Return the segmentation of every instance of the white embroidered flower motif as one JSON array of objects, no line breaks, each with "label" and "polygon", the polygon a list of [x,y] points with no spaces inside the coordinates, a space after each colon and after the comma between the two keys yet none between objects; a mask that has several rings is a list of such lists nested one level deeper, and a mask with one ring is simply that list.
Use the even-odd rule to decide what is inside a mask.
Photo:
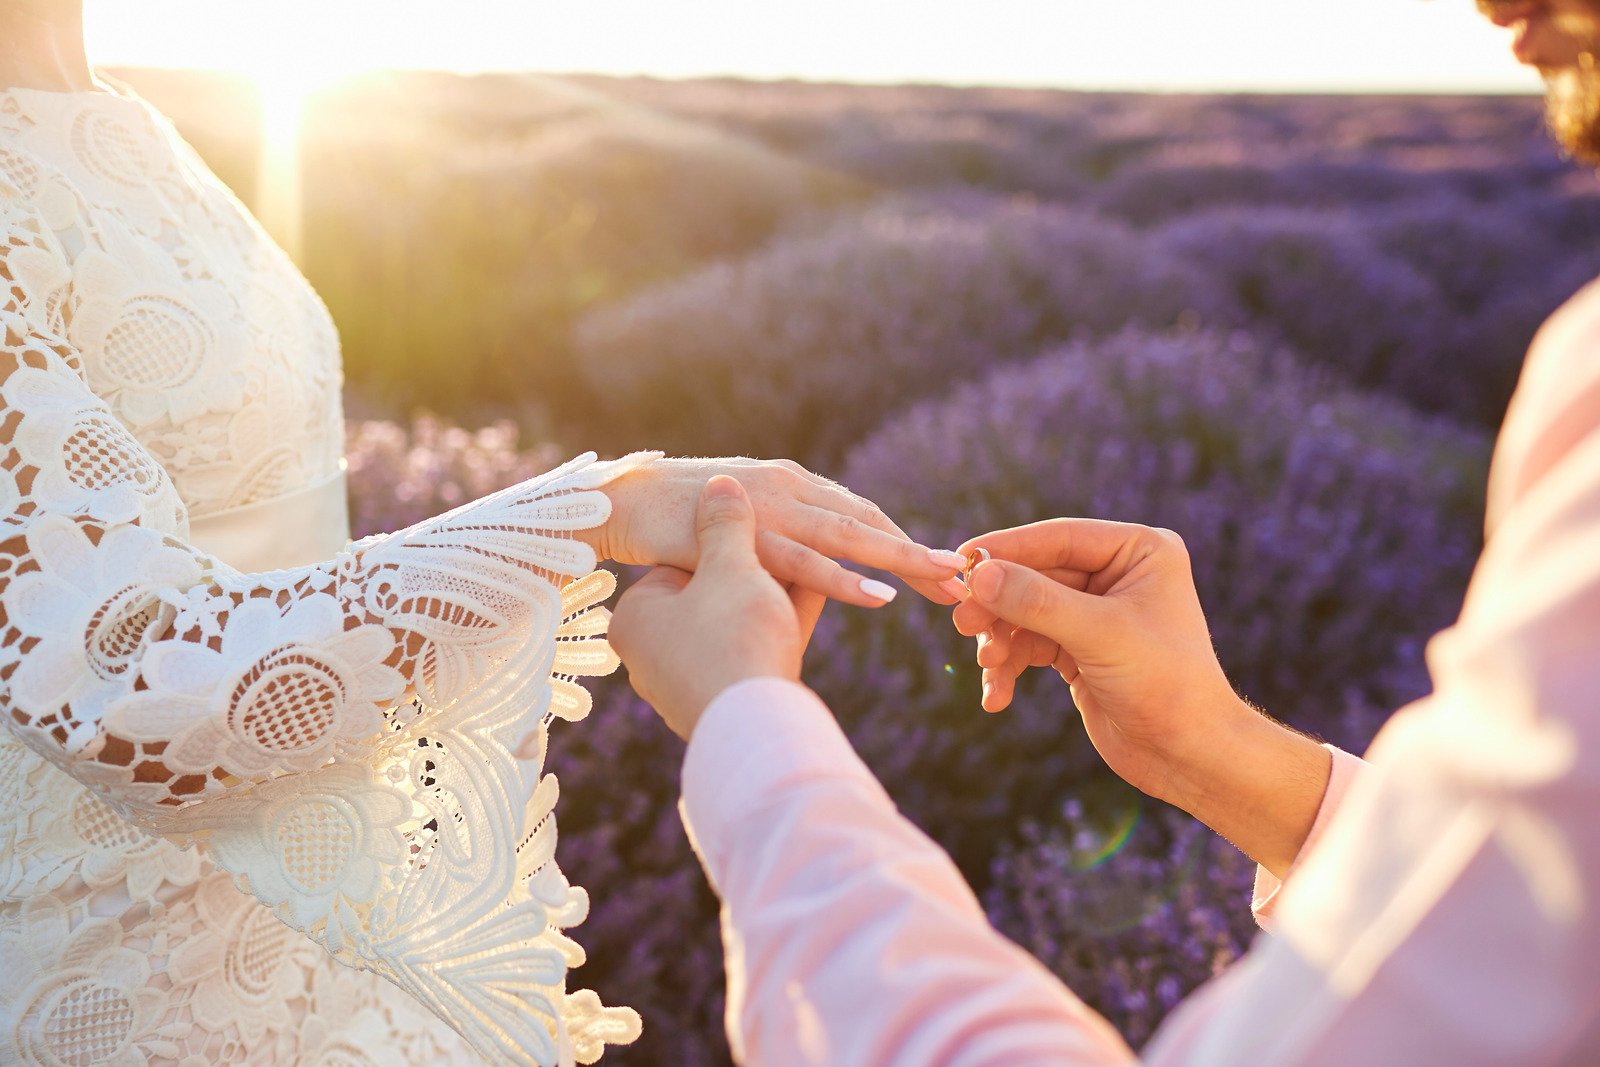
[{"label": "white embroidered flower motif", "polygon": [[[21,189],[22,200],[9,202],[0,209],[0,218],[12,240],[6,255],[6,267],[12,283],[0,297],[0,308],[27,313],[37,321],[45,321],[51,318],[71,280],[70,265],[53,222],[70,222],[74,197],[57,181],[34,181],[35,189]],[[0,185],[17,176],[17,168],[28,169],[31,165],[6,149],[0,149]]]},{"label": "white embroidered flower motif", "polygon": [[306,995],[307,975],[325,957],[307,938],[288,927],[251,897],[241,894],[227,875],[219,873],[202,880],[193,896],[199,920],[194,933],[171,955],[167,970],[176,990],[186,991],[194,1022],[213,1034],[225,1034],[236,1028],[242,1048],[259,1050],[268,1034],[286,1035],[294,1031],[293,1001]]},{"label": "white embroidered flower motif", "polygon": [[198,850],[183,848],[138,828],[80,784],[62,776],[59,770],[43,763],[35,773],[38,791],[53,799],[40,810],[30,844],[32,871],[45,880],[29,891],[50,891],[75,874],[92,890],[124,884],[130,901],[152,900],[163,886],[191,886],[200,876],[202,864]]},{"label": "white embroidered flower motif", "polygon": [[331,955],[347,964],[372,957],[372,941],[390,934],[388,914],[374,907],[384,887],[384,872],[402,870],[409,856],[406,832],[416,829],[411,800],[366,765],[340,764],[266,783],[253,789],[249,803],[221,822],[209,839],[209,848],[219,865],[247,881],[249,891],[275,911],[282,920],[322,944]]},{"label": "white embroidered flower motif", "polygon": [[13,371],[0,389],[6,406],[26,416],[18,426],[12,443],[25,465],[37,469],[28,498],[42,511],[84,516],[110,523],[133,522],[164,533],[187,533],[187,510],[166,474],[101,402],[92,397],[79,379],[62,366],[39,368],[29,366]]},{"label": "white embroidered flower motif", "polygon": [[198,583],[201,568],[191,554],[167,544],[160,535],[140,527],[120,526],[105,531],[95,545],[83,527],[60,515],[45,515],[36,520],[27,531],[28,551],[40,569],[13,578],[2,593],[5,615],[22,637],[39,639],[10,678],[10,701],[34,722],[56,718],[63,707],[70,707],[65,747],[69,753],[80,753],[96,737],[109,703],[132,688],[135,660],[156,607],[154,589]]},{"label": "white embroidered flower motif", "polygon": [[234,412],[242,406],[244,371],[254,346],[248,333],[239,323],[239,310],[223,287],[205,280],[176,277],[171,260],[157,260],[145,254],[135,242],[113,249],[90,249],[75,261],[75,300],[68,338],[83,352],[90,386],[136,428],[167,420],[178,426],[211,412]]},{"label": "white embroidered flower motif", "polygon": [[[397,535],[365,549],[362,561],[370,570],[363,592],[364,605],[390,625],[422,637],[415,683],[419,695],[430,706],[443,708],[461,697],[473,684],[494,673],[517,642],[529,639],[516,624],[531,619],[553,630],[559,607],[559,593],[545,583],[518,585],[516,571],[491,554],[442,544],[413,546]],[[492,535],[486,530],[479,533],[487,540]]]},{"label": "white embroidered flower motif", "polygon": [[427,1064],[433,1067],[480,1065],[484,1062],[444,1023],[428,1013],[415,1010],[415,1001],[399,988],[385,981],[353,982],[340,972],[341,968],[325,960],[310,979],[310,1009],[300,1027],[295,1062],[306,1067],[384,1067],[388,1064]]},{"label": "white embroidered flower motif", "polygon": [[281,609],[271,598],[251,598],[230,611],[217,649],[201,643],[170,641],[151,648],[143,661],[147,690],[131,694],[108,712],[108,727],[118,736],[141,742],[168,742],[162,758],[167,768],[184,773],[206,774],[217,768],[241,777],[260,777],[274,772],[308,770],[328,761],[340,741],[357,743],[375,740],[384,727],[382,709],[395,703],[405,692],[405,677],[386,663],[396,647],[391,631],[371,624],[346,629],[346,617],[336,598],[315,594]]},{"label": "white embroidered flower motif", "polygon": [[[0,516],[10,516],[15,515],[24,501],[24,497],[13,471],[0,471]],[[4,324],[0,324],[2,330]]]},{"label": "white embroidered flower motif", "polygon": [[390,1062],[419,1063],[438,1063],[436,1059],[414,1059],[397,1055],[392,1027],[375,1009],[363,1008],[353,1017],[338,1021],[340,1025],[334,1026],[335,1016],[315,1015],[307,1018],[301,1029],[299,1063],[307,1067],[381,1067]]},{"label": "white embroidered flower motif", "polygon": [[79,875],[90,888],[99,888],[125,882],[130,900],[150,900],[163,885],[182,886],[191,884],[200,876],[200,854],[147,833],[121,817],[92,793],[76,787],[70,815],[72,829],[85,846],[81,854]]},{"label": "white embroidered flower motif", "polygon": [[21,922],[0,935],[0,958],[18,963],[0,969],[0,1003],[6,1010],[0,1030],[0,1063],[46,1066],[89,1063],[110,1067],[144,1067],[151,1059],[172,1060],[180,1053],[176,1044],[161,1033],[159,1026],[168,1009],[168,993],[151,985],[150,963],[143,953],[122,947],[123,928],[113,919],[89,918],[70,931],[66,907],[50,897],[34,897],[22,905]]},{"label": "white embroidered flower motif", "polygon": [[13,736],[4,733],[0,738],[0,812],[5,814],[0,820],[0,899],[20,900],[31,894],[52,891],[65,880],[65,874],[58,875],[53,864],[35,862],[31,840],[37,832],[34,826],[48,821],[54,814],[55,798],[42,785],[45,762]]}]

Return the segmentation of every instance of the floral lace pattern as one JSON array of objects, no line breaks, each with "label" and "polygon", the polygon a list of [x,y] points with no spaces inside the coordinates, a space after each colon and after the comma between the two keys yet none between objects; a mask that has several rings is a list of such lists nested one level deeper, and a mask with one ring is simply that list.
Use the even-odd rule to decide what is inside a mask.
[{"label": "floral lace pattern", "polygon": [[88,383],[165,469],[194,517],[274,497],[337,471],[342,450],[341,371],[336,337],[325,307],[278,248],[160,117],[137,100],[106,93],[56,94],[0,91],[0,183],[37,210],[39,231],[26,255],[12,258],[15,268],[46,301],[39,323],[81,352]]},{"label": "floral lace pattern", "polygon": [[597,487],[650,457],[597,465],[589,457],[406,530],[352,544],[323,564],[244,574],[185,544],[189,515],[289,493],[337,468],[340,445],[337,351],[327,316],[297,273],[153,113],[120,95],[0,93],[0,701],[8,728],[0,737],[0,1061],[43,1064],[507,1062],[584,1063],[638,1034],[638,1016],[565,987],[583,952],[563,931],[584,919],[588,899],[554,863],[556,780],[541,772],[551,718],[581,719],[590,705],[576,679],[614,669],[601,603],[615,585],[573,533],[604,522],[609,504]]}]

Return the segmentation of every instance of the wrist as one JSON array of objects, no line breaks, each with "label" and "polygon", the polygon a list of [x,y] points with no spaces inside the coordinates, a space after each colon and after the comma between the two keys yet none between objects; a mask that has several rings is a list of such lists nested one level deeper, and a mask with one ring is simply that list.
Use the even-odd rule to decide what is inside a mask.
[{"label": "wrist", "polygon": [[630,562],[632,557],[627,554],[628,520],[631,510],[630,490],[640,476],[640,468],[625,473],[599,486],[598,491],[605,496],[609,504],[608,514],[604,522],[597,526],[576,532],[576,536],[594,549],[598,558],[603,561]]},{"label": "wrist", "polygon": [[[610,503],[610,511],[606,521],[592,532],[598,542],[591,542],[603,558],[627,565],[655,565],[666,562],[678,562],[663,557],[663,552],[650,550],[652,516],[668,515],[670,504],[650,488],[668,461],[658,460],[629,470],[597,487]],[[642,517],[641,530],[635,530],[635,515]],[[635,544],[636,536],[644,536],[646,545]],[[683,521],[692,525],[692,514]]]},{"label": "wrist", "polygon": [[1173,777],[1172,795],[1163,797],[1234,843],[1258,863],[1281,876],[1294,861],[1315,820],[1330,775],[1331,758],[1319,742],[1275,721],[1235,696],[1233,705],[1223,710],[1210,742],[1190,753]]},{"label": "wrist", "polygon": [[1161,769],[1148,783],[1136,783],[1145,793],[1198,817],[1197,810],[1205,808],[1211,798],[1232,788],[1240,770],[1241,754],[1254,751],[1265,740],[1257,727],[1262,714],[1226,687],[1219,694],[1190,705],[1172,719],[1189,725],[1188,730],[1164,733],[1161,747],[1152,762]]},{"label": "wrist", "polygon": [[572,535],[575,539],[587,545],[594,550],[598,562],[605,562],[615,558],[610,548],[608,536],[609,521],[593,528],[575,530]]}]

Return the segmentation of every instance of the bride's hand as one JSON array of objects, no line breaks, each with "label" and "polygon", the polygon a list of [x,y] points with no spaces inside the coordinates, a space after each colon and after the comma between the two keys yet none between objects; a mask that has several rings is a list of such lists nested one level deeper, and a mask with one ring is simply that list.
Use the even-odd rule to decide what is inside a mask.
[{"label": "bride's hand", "polygon": [[658,459],[603,486],[614,507],[607,525],[587,536],[601,557],[625,564],[668,565],[693,572],[698,556],[695,528],[696,506],[705,484],[718,473],[732,476],[744,486],[756,513],[758,557],[775,578],[853,605],[879,607],[894,596],[893,588],[855,574],[834,561],[841,558],[896,574],[937,604],[951,605],[964,561],[957,553],[934,551],[914,543],[874,504],[788,460],[726,459]]}]

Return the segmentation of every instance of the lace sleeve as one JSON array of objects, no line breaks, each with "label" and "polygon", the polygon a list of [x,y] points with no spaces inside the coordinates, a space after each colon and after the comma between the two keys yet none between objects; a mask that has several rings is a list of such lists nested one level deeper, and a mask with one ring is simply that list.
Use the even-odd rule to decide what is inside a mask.
[{"label": "lace sleeve", "polygon": [[562,931],[585,917],[587,895],[568,884],[554,861],[556,780],[540,773],[550,718],[581,719],[589,698],[574,680],[616,666],[603,637],[611,578],[572,532],[604,522],[609,502],[596,488],[649,456],[596,465],[591,456],[407,530],[355,543],[329,562],[296,570],[243,575],[186,545],[187,513],[162,468],[87,387],[77,355],[54,328],[60,305],[49,284],[66,285],[48,228],[0,203],[0,521],[0,695],[8,730],[141,826],[185,843],[202,843],[241,886],[343,963],[379,973],[408,990],[494,1062],[591,1063],[607,1044],[630,1041],[640,1030],[637,1015],[564,987],[582,952]]}]

